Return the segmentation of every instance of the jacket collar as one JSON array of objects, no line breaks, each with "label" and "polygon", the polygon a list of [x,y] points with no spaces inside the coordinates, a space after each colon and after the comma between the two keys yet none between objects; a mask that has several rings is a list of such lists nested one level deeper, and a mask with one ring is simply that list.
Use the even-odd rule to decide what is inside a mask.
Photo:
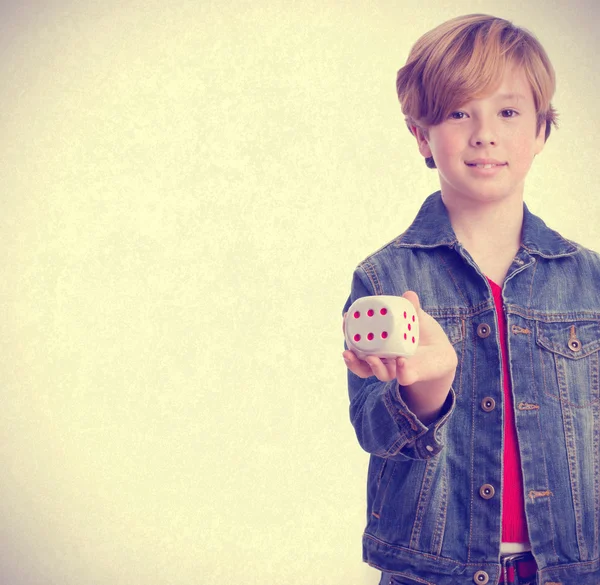
[{"label": "jacket collar", "polygon": [[[403,247],[410,247],[431,248],[441,246],[453,247],[457,244],[458,240],[450,222],[449,216],[441,196],[441,191],[437,191],[426,199],[410,227],[396,240],[395,245]],[[556,258],[574,254],[579,250],[576,244],[564,238],[557,232],[547,227],[543,220],[530,212],[524,202],[524,211],[522,237],[522,247],[532,254],[536,254],[546,258]]]}]

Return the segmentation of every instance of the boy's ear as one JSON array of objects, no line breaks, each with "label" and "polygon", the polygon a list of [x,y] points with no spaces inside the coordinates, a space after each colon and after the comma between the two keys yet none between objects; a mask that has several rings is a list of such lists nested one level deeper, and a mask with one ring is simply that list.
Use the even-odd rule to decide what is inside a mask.
[{"label": "boy's ear", "polygon": [[546,141],[546,123],[541,124],[541,128],[535,141],[535,156],[541,153],[545,145]]},{"label": "boy's ear", "polygon": [[415,125],[410,125],[410,131],[415,137],[417,141],[420,153],[426,158],[433,157],[431,150],[429,146],[429,140],[427,131]]}]

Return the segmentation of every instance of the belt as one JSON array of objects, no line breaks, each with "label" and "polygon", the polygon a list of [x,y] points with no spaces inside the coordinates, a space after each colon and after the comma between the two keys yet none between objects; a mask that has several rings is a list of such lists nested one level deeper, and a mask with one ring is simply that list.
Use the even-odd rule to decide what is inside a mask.
[{"label": "belt", "polygon": [[500,557],[501,569],[501,576],[499,584],[510,585],[536,585],[536,579],[537,565],[531,552],[525,552],[514,554],[504,555]]}]

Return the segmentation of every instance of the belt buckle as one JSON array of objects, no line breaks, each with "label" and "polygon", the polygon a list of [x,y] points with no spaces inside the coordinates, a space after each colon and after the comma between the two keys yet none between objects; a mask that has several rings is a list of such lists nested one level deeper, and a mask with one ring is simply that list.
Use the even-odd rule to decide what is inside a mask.
[{"label": "belt buckle", "polygon": [[[503,576],[505,585],[534,585],[536,582],[536,578],[533,579],[521,580],[518,574],[517,568],[517,564],[522,561],[531,560],[534,558],[531,552],[527,551],[526,552],[510,554],[503,556],[500,558]],[[514,580],[509,581],[508,576],[508,569],[513,567]]]}]

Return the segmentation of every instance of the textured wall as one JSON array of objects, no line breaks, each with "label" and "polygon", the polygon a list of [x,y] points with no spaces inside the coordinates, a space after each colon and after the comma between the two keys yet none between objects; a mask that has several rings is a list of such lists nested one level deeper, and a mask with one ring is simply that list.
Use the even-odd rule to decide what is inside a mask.
[{"label": "textured wall", "polygon": [[475,11],[506,17],[537,32],[555,64],[559,82],[555,103],[562,121],[531,172],[525,198],[532,210],[565,235],[599,250],[596,141],[599,134],[597,52],[598,5],[594,2],[379,1],[221,2],[137,0],[2,2],[0,9],[0,563],[1,582],[13,585],[187,585],[206,584],[373,585],[378,574],[360,562],[367,456],[359,448],[348,420],[340,315],[356,262],[407,228],[423,199],[437,188],[436,172],[426,170],[406,129],[395,96],[395,75],[418,36],[448,18]]}]

